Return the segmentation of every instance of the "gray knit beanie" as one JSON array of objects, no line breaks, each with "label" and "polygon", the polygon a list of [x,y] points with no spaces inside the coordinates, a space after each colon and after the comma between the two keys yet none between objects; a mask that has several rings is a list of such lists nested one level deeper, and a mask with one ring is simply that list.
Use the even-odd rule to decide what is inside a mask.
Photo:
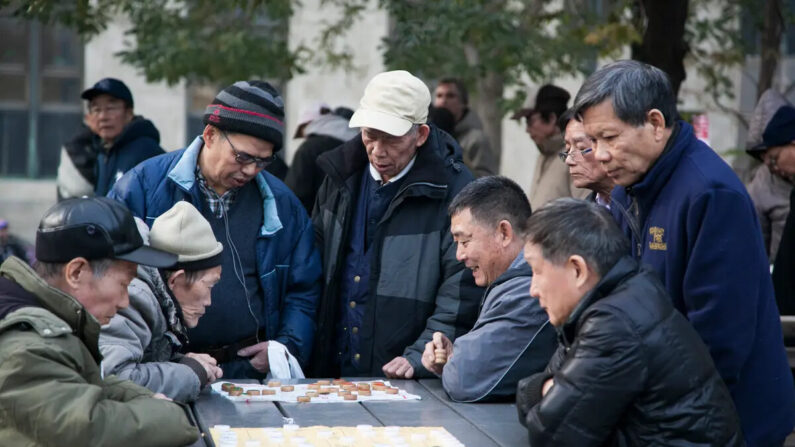
[{"label": "gray knit beanie", "polygon": [[224,131],[249,135],[270,142],[274,145],[274,153],[282,148],[283,143],[284,125],[284,102],[278,91],[268,82],[252,80],[250,81],[239,81],[219,92],[210,105],[206,107],[203,119],[203,123],[215,126]]}]

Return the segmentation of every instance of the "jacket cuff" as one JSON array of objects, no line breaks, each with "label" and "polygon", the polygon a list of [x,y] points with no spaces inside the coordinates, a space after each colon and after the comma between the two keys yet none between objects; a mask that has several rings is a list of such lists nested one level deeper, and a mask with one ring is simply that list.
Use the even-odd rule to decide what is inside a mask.
[{"label": "jacket cuff", "polygon": [[184,356],[177,362],[189,367],[197,376],[199,380],[200,384],[200,388],[204,388],[207,384],[208,378],[206,371],[200,362],[188,356]]},{"label": "jacket cuff", "polygon": [[545,382],[555,375],[550,372],[541,372],[530,376],[519,381],[517,386],[516,403],[519,419],[522,424],[526,426],[526,417],[530,410],[542,400],[542,389]]}]

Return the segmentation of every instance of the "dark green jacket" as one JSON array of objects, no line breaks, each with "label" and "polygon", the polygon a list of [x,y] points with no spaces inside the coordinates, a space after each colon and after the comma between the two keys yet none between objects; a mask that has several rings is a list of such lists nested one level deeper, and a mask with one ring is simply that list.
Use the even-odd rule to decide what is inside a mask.
[{"label": "dark green jacket", "polygon": [[[428,140],[418,149],[415,164],[405,176],[400,189],[390,203],[374,234],[370,278],[370,294],[360,330],[360,366],[374,376],[383,376],[382,366],[397,356],[404,356],[413,366],[416,377],[434,377],[421,364],[420,359],[426,343],[431,340],[433,332],[441,331],[451,339],[468,332],[475,322],[483,289],[476,287],[470,271],[456,260],[456,246],[452,238],[447,208],[451,200],[474,177],[460,161],[460,149],[451,137],[432,127]],[[336,338],[335,325],[339,318],[340,282],[349,240],[355,201],[363,171],[368,165],[366,150],[360,138],[355,138],[341,146],[320,156],[317,163],[327,176],[318,192],[313,214],[316,242],[323,259],[324,295],[318,307],[318,327],[310,376],[336,376],[334,356]]]},{"label": "dark green jacket", "polygon": [[197,439],[198,432],[190,423],[181,407],[171,402],[152,398],[152,391],[111,375],[103,380],[99,364],[101,357],[98,350],[99,324],[76,299],[44,283],[34,271],[18,258],[10,258],[0,266],[0,309],[10,310],[0,320],[0,445],[20,447],[35,446],[180,446],[190,444]]}]

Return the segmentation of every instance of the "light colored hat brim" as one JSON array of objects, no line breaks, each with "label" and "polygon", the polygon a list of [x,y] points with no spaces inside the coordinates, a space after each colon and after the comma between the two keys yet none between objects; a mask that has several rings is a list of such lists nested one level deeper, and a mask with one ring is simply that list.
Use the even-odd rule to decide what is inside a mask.
[{"label": "light colored hat brim", "polygon": [[375,110],[359,108],[353,115],[349,123],[349,127],[354,128],[372,128],[389,134],[395,136],[403,136],[408,132],[413,124],[411,121],[389,114]]},{"label": "light colored hat brim", "polygon": [[197,261],[207,259],[212,257],[223,251],[223,244],[218,241],[215,248],[209,252],[200,254],[192,255],[183,255],[185,254],[178,255],[178,262],[181,263]]}]

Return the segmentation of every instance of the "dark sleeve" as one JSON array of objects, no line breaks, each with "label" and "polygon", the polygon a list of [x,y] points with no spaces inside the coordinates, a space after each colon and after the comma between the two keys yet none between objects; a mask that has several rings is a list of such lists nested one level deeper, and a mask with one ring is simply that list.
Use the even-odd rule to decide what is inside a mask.
[{"label": "dark sleeve", "polygon": [[304,206],[308,213],[311,213],[314,205],[318,182],[315,178],[315,157],[310,153],[307,140],[302,143],[297,150],[295,154],[290,168],[285,179],[285,183],[294,193],[299,199]]},{"label": "dark sleeve", "polygon": [[619,312],[610,308],[586,311],[591,315],[586,316],[564,366],[554,373],[552,386],[540,402],[528,411],[526,421],[531,445],[580,446],[601,446],[609,436],[627,408],[641,391],[647,375],[646,362],[641,353],[640,336],[632,330]]}]

